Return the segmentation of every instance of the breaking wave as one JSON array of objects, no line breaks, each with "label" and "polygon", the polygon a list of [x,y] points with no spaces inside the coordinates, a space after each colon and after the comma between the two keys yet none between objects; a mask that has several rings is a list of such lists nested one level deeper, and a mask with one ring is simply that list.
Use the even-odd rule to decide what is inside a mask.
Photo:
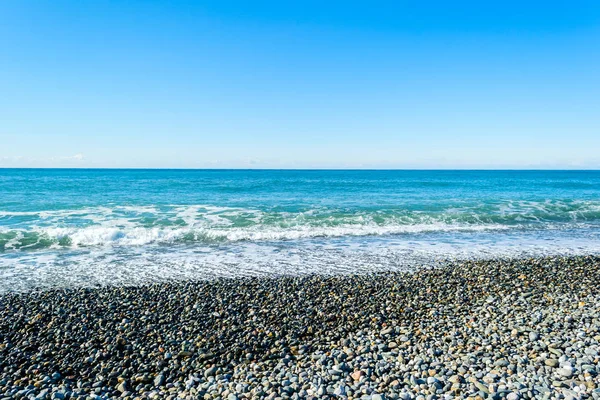
[{"label": "breaking wave", "polygon": [[185,206],[180,205],[131,207],[127,206],[103,207],[81,209],[27,212],[0,212],[0,251],[31,250],[50,248],[72,248],[94,246],[139,246],[149,244],[210,243],[224,243],[248,241],[280,241],[327,237],[405,235],[441,232],[481,232],[485,231],[577,229],[600,226],[600,202],[586,201],[546,201],[542,202],[522,201],[507,201],[494,203],[460,204],[438,209],[332,209],[325,207],[291,211],[249,209],[201,205]]}]

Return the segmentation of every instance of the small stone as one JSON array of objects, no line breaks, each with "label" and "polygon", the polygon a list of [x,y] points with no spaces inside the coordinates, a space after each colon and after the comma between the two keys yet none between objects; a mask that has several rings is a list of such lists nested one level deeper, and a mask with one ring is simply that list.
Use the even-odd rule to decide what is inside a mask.
[{"label": "small stone", "polygon": [[554,368],[558,367],[559,363],[558,360],[554,359],[546,359],[544,362],[546,366],[548,366]]},{"label": "small stone", "polygon": [[393,329],[392,327],[389,327],[381,331],[381,335],[387,335],[391,333]]},{"label": "small stone", "polygon": [[357,371],[356,371],[349,375],[353,378],[354,381],[360,381],[361,377],[364,376],[364,372],[360,370],[359,370]]},{"label": "small stone", "polygon": [[560,368],[557,370],[558,374],[559,374],[564,377],[569,378],[573,375],[573,373],[572,369],[566,368]]},{"label": "small stone", "polygon": [[515,392],[510,392],[506,397],[507,400],[518,400],[519,398],[519,394]]},{"label": "small stone", "polygon": [[154,385],[155,387],[159,387],[163,385],[165,380],[165,379],[164,375],[160,374],[154,378]]},{"label": "small stone", "polygon": [[213,366],[205,370],[204,375],[206,377],[210,377],[215,375],[217,370],[216,366]]},{"label": "small stone", "polygon": [[192,356],[193,353],[191,351],[184,350],[182,351],[181,351],[177,354],[177,358],[186,358]]},{"label": "small stone", "polygon": [[490,392],[487,386],[486,386],[480,382],[477,381],[474,383],[477,388],[481,391],[487,394],[491,393]]},{"label": "small stone", "polygon": [[123,381],[117,386],[117,390],[122,393],[127,392],[128,390],[128,388],[127,381]]},{"label": "small stone", "polygon": [[509,365],[509,364],[508,360],[504,359],[500,359],[496,361],[493,365],[497,367],[505,367]]},{"label": "small stone", "polygon": [[337,396],[346,396],[346,391],[344,386],[338,386],[334,391],[334,393],[333,394]]}]

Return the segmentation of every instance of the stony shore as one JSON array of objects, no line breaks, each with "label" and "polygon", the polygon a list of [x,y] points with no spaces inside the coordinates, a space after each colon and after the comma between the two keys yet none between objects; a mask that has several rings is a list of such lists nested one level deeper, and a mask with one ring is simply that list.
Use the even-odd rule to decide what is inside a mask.
[{"label": "stony shore", "polygon": [[463,262],[440,268],[423,268],[416,272],[369,275],[260,278],[179,283],[115,288],[61,290],[0,295],[0,398],[126,398],[241,399],[248,398],[447,399],[458,398],[527,399],[600,399],[600,257],[581,257]]}]

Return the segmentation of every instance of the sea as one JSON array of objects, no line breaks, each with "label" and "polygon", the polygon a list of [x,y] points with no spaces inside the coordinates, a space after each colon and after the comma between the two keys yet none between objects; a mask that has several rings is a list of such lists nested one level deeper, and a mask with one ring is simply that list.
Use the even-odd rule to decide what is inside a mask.
[{"label": "sea", "polygon": [[191,279],[317,274],[377,273],[409,270],[458,260],[588,254],[600,254],[600,171],[296,170],[163,170],[59,169],[0,169],[0,292],[9,292],[114,285],[135,285]]}]

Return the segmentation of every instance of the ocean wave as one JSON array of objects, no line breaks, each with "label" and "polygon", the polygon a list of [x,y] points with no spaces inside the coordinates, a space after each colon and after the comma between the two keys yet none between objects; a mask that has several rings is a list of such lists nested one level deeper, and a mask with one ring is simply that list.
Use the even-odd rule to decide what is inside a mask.
[{"label": "ocean wave", "polygon": [[428,206],[376,207],[358,209],[321,207],[256,209],[207,205],[173,205],[92,207],[73,210],[17,211],[0,211],[0,251],[97,246],[137,246],[154,243],[215,243],[249,241],[272,241],[327,237],[399,235],[435,232],[461,232],[566,229],[588,227],[600,227],[600,201],[526,201],[464,202],[453,200],[443,204],[433,204]]},{"label": "ocean wave", "polygon": [[540,233],[512,230],[501,234],[492,231],[479,233],[475,235],[450,232],[422,236],[418,240],[379,236],[365,240],[361,237],[347,237],[327,240],[259,242],[239,242],[217,246],[203,244],[166,246],[159,245],[135,246],[108,246],[81,248],[62,251],[13,252],[0,254],[0,293],[38,289],[124,285],[132,285],[193,279],[211,279],[228,277],[270,276],[316,274],[362,274],[409,270],[426,266],[440,265],[449,260],[531,257],[561,255],[599,254],[598,233],[590,236],[590,231],[568,232],[558,230]]},{"label": "ocean wave", "polygon": [[[248,241],[254,242],[265,241],[284,241],[315,238],[403,235],[450,232],[478,232],[515,230],[523,227],[497,224],[450,224],[438,223],[432,224],[398,225],[347,225],[328,227],[299,226],[286,228],[276,227],[259,227],[220,229],[194,228],[148,228],[138,227],[126,229],[115,227],[92,226],[80,228],[48,228],[31,231],[15,230],[0,232],[0,251],[21,250],[33,250],[47,248],[71,248],[95,246],[139,246],[149,244],[203,243],[207,244],[230,243]],[[561,226],[547,227],[544,229],[561,229]]]},{"label": "ocean wave", "polygon": [[144,216],[166,220],[180,218],[190,225],[205,218],[219,216],[226,217],[249,216],[261,218],[287,218],[296,217],[301,218],[311,216],[315,218],[342,217],[373,217],[377,216],[418,219],[420,217],[448,218],[463,219],[476,218],[499,222],[509,222],[519,216],[536,220],[556,221],[565,220],[579,220],[600,219],[600,200],[482,200],[478,201],[447,198],[434,201],[412,203],[399,201],[397,205],[387,204],[346,208],[309,205],[304,206],[251,208],[202,204],[198,205],[124,205],[89,207],[73,209],[41,210],[0,210],[0,221],[17,222],[22,217],[33,217],[41,221],[58,222],[68,222],[71,218],[99,221],[106,221],[118,218],[139,218]]},{"label": "ocean wave", "polygon": [[106,245],[117,246],[137,246],[154,243],[160,243],[164,244],[197,242],[202,243],[220,243],[224,242],[292,240],[323,237],[364,236],[377,236],[410,233],[435,232],[500,230],[508,228],[500,225],[436,225],[427,225],[363,226],[354,225],[330,227],[325,227],[265,228],[204,229],[198,228],[163,229],[159,228],[144,228],[140,227],[128,229],[111,227],[57,228],[38,229],[34,231],[11,230],[0,233],[0,250],[31,250],[45,248],[102,246]]}]

